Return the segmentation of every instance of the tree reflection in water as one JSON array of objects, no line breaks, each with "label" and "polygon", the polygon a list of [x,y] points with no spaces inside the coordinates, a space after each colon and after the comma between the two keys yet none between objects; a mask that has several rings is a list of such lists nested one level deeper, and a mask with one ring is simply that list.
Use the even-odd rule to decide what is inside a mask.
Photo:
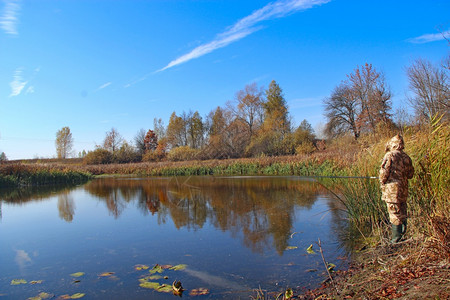
[{"label": "tree reflection in water", "polygon": [[[105,202],[108,209],[115,218],[119,218],[121,214],[128,205],[135,202],[144,214],[157,214],[158,222],[164,223],[172,219],[177,229],[186,228],[190,230],[196,230],[202,228],[206,223],[210,223],[218,229],[231,232],[234,237],[242,233],[244,245],[255,252],[261,252],[271,244],[281,256],[287,247],[294,218],[294,205],[310,209],[318,197],[326,192],[321,186],[313,181],[299,180],[295,177],[190,177],[186,178],[174,177],[172,178],[157,178],[135,179],[106,178],[94,180],[84,186],[85,190]],[[68,212],[69,200],[60,201],[65,204],[64,211]]]}]

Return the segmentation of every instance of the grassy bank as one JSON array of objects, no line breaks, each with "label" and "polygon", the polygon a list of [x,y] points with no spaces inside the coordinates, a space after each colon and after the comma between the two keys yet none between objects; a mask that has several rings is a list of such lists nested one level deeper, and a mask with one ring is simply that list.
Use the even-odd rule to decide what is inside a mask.
[{"label": "grassy bank", "polygon": [[[408,230],[401,242],[393,245],[389,243],[390,235],[390,226],[385,203],[380,200],[381,193],[377,181],[363,180],[351,180],[330,186],[348,210],[350,227],[362,237],[353,256],[351,267],[347,270],[334,274],[334,280],[326,283],[321,287],[302,295],[298,299],[447,299],[450,292],[450,209],[450,157],[449,152],[450,134],[449,125],[440,125],[436,122],[429,128],[416,133],[408,132],[404,133],[405,149],[412,159],[415,170],[415,176],[410,180],[408,204]],[[378,171],[379,165],[384,153],[384,143],[386,139],[381,139],[359,153],[354,165],[344,170],[356,174],[372,174]]]},{"label": "grassy bank", "polygon": [[86,182],[93,177],[90,173],[66,168],[60,168],[53,166],[48,166],[41,164],[30,164],[15,163],[11,164],[4,164],[0,165],[0,187],[10,187],[33,186],[49,185],[72,184],[78,184]]}]

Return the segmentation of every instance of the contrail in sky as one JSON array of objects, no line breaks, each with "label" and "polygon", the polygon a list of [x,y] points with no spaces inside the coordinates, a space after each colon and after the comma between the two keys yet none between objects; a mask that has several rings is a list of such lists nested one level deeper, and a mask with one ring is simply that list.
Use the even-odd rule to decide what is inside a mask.
[{"label": "contrail in sky", "polygon": [[247,36],[261,29],[263,27],[257,25],[262,21],[284,17],[295,12],[308,9],[314,6],[324,4],[329,2],[332,0],[280,0],[278,1],[272,2],[261,8],[255,11],[251,14],[241,19],[232,26],[228,28],[225,32],[218,34],[215,39],[208,43],[198,46],[190,52],[179,57],[172,61],[165,67],[156,71],[155,73],[160,72],[212,52],[217,49],[222,48]]}]

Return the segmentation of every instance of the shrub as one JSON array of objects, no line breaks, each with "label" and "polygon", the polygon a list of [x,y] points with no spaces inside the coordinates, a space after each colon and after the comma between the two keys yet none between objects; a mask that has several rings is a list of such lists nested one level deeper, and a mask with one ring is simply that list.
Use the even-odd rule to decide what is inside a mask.
[{"label": "shrub", "polygon": [[84,156],[83,162],[88,165],[97,164],[108,164],[112,162],[113,156],[108,150],[101,148],[99,148],[93,151],[89,151],[85,157]]},{"label": "shrub", "polygon": [[174,148],[168,153],[168,155],[167,156],[169,160],[174,161],[181,161],[192,160],[196,157],[199,152],[199,150],[197,149],[193,149],[188,146],[182,146]]},{"label": "shrub", "polygon": [[124,163],[137,162],[141,160],[141,157],[135,149],[126,142],[124,142],[116,153],[114,153],[113,157],[113,161],[116,163]]},{"label": "shrub", "polygon": [[311,141],[303,141],[302,143],[297,146],[296,145],[295,152],[298,155],[305,154],[309,154],[315,151],[317,149]]}]

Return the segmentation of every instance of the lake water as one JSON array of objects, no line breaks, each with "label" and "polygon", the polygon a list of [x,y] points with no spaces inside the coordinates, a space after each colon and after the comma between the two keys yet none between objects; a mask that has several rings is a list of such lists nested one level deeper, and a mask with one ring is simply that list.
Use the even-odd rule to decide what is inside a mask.
[{"label": "lake water", "polygon": [[[25,299],[38,296],[42,291],[57,298],[66,295],[88,299],[174,299],[173,294],[142,287],[142,283],[149,282],[171,285],[174,280],[180,280],[184,288],[183,298],[214,299],[248,299],[256,294],[254,289],[278,293],[288,288],[314,288],[327,277],[317,242],[320,238],[325,259],[340,268],[346,267],[339,233],[344,225],[339,213],[337,201],[313,179],[297,177],[175,177],[171,178],[110,178],[96,179],[84,185],[73,188],[44,188],[27,191],[5,191],[1,192],[0,247],[0,299]],[[316,254],[307,253],[307,249],[311,244]],[[196,296],[203,290],[207,295]],[[151,271],[155,265],[163,266]]]}]

